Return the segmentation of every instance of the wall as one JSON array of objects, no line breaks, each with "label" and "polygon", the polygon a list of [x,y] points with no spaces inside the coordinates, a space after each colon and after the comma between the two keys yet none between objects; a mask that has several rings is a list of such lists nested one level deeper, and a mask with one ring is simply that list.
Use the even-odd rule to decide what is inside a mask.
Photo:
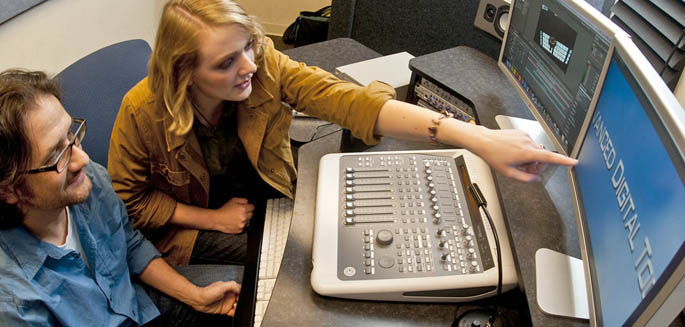
[{"label": "wall", "polygon": [[0,70],[19,67],[34,70],[43,70],[54,75],[76,60],[94,51],[110,44],[129,39],[142,38],[152,45],[162,7],[166,0],[50,0],[39,5],[0,25]]},{"label": "wall", "polygon": [[[35,70],[44,70],[53,74],[58,72],[83,56],[105,46],[119,41],[136,38],[143,38],[152,46],[161,10],[166,0],[50,0],[27,11],[0,25],[0,71],[17,67]],[[236,0],[251,14],[257,16],[269,34],[282,35],[283,31],[291,24],[302,10],[315,10],[330,4],[332,0],[264,0],[260,1]],[[685,107],[685,73],[674,93]]]},{"label": "wall", "polygon": [[299,15],[299,11],[315,11],[323,7],[331,4],[331,0],[262,0],[258,1],[250,0],[236,0],[249,14],[257,16],[260,22],[268,34],[277,35],[282,35],[285,30]]}]

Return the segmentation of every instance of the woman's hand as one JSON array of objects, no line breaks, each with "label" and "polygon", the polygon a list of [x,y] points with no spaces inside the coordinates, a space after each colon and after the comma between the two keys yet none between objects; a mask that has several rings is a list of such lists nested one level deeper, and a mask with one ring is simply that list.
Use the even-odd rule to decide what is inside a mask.
[{"label": "woman's hand", "polygon": [[242,232],[247,227],[255,209],[254,205],[250,204],[246,198],[232,198],[219,208],[213,211],[210,217],[213,222],[213,230],[229,234],[237,234]]},{"label": "woman's hand", "polygon": [[535,143],[528,134],[522,131],[513,129],[495,130],[479,126],[473,126],[476,130],[473,134],[472,142],[466,147],[482,158],[492,167],[504,176],[525,182],[540,181],[540,174],[548,164],[571,166],[577,164],[577,160],[545,150],[541,145]]}]

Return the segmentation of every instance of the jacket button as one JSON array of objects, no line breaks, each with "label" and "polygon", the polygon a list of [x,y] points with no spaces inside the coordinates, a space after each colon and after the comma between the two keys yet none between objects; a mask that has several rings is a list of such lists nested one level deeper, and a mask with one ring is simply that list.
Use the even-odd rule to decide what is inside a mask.
[{"label": "jacket button", "polygon": [[271,168],[270,171],[272,173],[276,172],[275,171],[274,168]]}]

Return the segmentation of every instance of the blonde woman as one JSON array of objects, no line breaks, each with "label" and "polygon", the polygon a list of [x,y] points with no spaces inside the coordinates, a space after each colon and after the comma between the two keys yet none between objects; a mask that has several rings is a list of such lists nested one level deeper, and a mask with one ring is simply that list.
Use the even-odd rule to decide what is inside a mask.
[{"label": "blonde woman", "polygon": [[124,99],[112,133],[108,165],[114,188],[126,204],[137,228],[144,230],[169,261],[179,265],[194,262],[240,262],[245,257],[245,236],[241,233],[251,219],[256,201],[281,194],[293,198],[296,175],[288,135],[292,114],[286,103],[296,110],[346,127],[358,138],[369,144],[377,143],[381,135],[410,139],[431,140],[466,148],[479,155],[503,175],[523,181],[537,180],[544,163],[574,165],[575,160],[540,149],[525,133],[512,130],[493,130],[452,119],[442,119],[438,127],[434,122],[440,114],[392,99],[395,94],[390,86],[377,82],[364,88],[341,81],[325,71],[293,61],[275,49],[256,21],[230,0],[172,0],[164,8],[149,68],[149,76],[128,92]]}]

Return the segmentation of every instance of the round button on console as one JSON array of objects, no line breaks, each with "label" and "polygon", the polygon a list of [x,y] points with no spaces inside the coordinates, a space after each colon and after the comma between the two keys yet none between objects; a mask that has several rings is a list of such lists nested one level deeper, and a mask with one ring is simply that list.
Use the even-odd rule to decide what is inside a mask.
[{"label": "round button on console", "polygon": [[390,268],[394,266],[394,259],[393,259],[390,257],[386,256],[382,256],[377,261],[379,266],[386,269]]},{"label": "round button on console", "polygon": [[376,240],[379,245],[386,246],[391,244],[393,240],[393,233],[389,230],[379,230],[376,236]]},{"label": "round button on console", "polygon": [[349,266],[345,268],[344,267],[343,273],[345,276],[350,277],[354,276],[356,273],[356,269],[353,267]]}]

